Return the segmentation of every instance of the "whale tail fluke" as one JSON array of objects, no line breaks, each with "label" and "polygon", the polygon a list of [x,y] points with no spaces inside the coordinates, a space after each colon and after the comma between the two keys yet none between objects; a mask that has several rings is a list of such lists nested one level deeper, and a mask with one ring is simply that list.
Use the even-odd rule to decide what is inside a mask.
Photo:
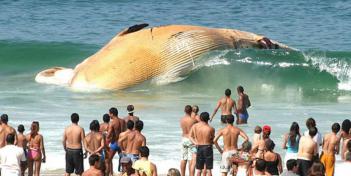
[{"label": "whale tail fluke", "polygon": [[62,85],[64,86],[69,85],[74,73],[73,69],[60,67],[52,67],[54,68],[47,69],[38,73],[35,78],[35,81],[39,83],[49,84]]}]

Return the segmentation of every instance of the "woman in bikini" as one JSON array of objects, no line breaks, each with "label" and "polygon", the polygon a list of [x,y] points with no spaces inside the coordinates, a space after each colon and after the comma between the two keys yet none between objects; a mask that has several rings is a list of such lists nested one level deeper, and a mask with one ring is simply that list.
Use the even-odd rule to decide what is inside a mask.
[{"label": "woman in bikini", "polygon": [[40,172],[41,162],[45,163],[46,157],[45,153],[43,137],[42,135],[38,133],[39,129],[39,122],[35,121],[33,121],[31,125],[31,133],[26,136],[28,143],[28,175],[33,175],[33,165],[34,167],[34,176],[39,176]]}]

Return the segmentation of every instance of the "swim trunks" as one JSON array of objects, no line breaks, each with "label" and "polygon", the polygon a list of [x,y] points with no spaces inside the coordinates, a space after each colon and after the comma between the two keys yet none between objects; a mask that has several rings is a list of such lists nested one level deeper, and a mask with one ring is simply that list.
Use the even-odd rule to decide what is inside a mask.
[{"label": "swim trunks", "polygon": [[233,117],[233,115],[221,115],[221,122],[223,123],[227,123],[227,118],[229,117]]},{"label": "swim trunks", "polygon": [[246,110],[243,112],[239,113],[239,118],[242,120],[247,121],[249,117],[249,115],[247,111]]},{"label": "swim trunks", "polygon": [[117,152],[121,151],[121,149],[118,145],[116,141],[112,143],[111,142],[109,146],[111,150],[112,150],[116,152]]},{"label": "swim trunks", "polygon": [[132,164],[133,163],[139,159],[139,155],[137,154],[126,154],[126,157],[130,158],[132,160]]},{"label": "swim trunks", "polygon": [[298,170],[299,168],[298,172],[300,176],[308,176],[308,171],[312,165],[312,161],[308,160],[307,160],[304,158],[298,158],[297,160]]},{"label": "swim trunks", "polygon": [[333,154],[325,153],[323,152],[321,156],[321,159],[320,160],[322,164],[323,164],[325,168],[326,176],[332,176],[334,175],[335,161],[335,155]]},{"label": "swim trunks", "polygon": [[66,173],[70,173],[70,174],[74,172],[79,175],[83,173],[84,169],[83,157],[83,153],[82,149],[71,149],[67,148],[66,151],[66,157],[65,155],[66,163]]},{"label": "swim trunks", "polygon": [[192,142],[191,142],[189,138],[183,137],[182,138],[182,146],[181,151],[182,155],[181,156],[181,160],[192,160],[192,155],[196,153],[196,149]]},{"label": "swim trunks", "polygon": [[212,145],[199,145],[198,147],[197,145],[196,165],[196,169],[197,169],[201,170],[204,169],[205,164],[207,170],[213,169],[213,150]]},{"label": "swim trunks", "polygon": [[232,164],[229,160],[234,154],[237,154],[237,151],[235,150],[231,150],[229,151],[223,152],[222,157],[222,159],[220,165],[220,172],[224,173],[228,173],[230,169]]}]

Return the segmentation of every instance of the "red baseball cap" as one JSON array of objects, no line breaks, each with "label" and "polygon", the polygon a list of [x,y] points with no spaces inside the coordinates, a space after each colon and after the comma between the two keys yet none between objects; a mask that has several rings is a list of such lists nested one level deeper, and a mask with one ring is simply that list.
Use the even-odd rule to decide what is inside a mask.
[{"label": "red baseball cap", "polygon": [[271,127],[267,125],[263,126],[263,132],[271,132]]}]

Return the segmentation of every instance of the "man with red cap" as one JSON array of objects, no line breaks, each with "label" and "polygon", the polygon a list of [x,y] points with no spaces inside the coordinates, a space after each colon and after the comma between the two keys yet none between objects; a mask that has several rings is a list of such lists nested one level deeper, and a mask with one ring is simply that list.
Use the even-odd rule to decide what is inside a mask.
[{"label": "man with red cap", "polygon": [[264,129],[261,131],[263,131],[262,135],[262,139],[258,141],[256,145],[255,145],[252,150],[254,154],[255,153],[256,153],[255,157],[263,159],[263,154],[265,147],[265,141],[266,139],[270,139],[271,129],[271,127],[267,125],[264,125],[262,129]]}]

